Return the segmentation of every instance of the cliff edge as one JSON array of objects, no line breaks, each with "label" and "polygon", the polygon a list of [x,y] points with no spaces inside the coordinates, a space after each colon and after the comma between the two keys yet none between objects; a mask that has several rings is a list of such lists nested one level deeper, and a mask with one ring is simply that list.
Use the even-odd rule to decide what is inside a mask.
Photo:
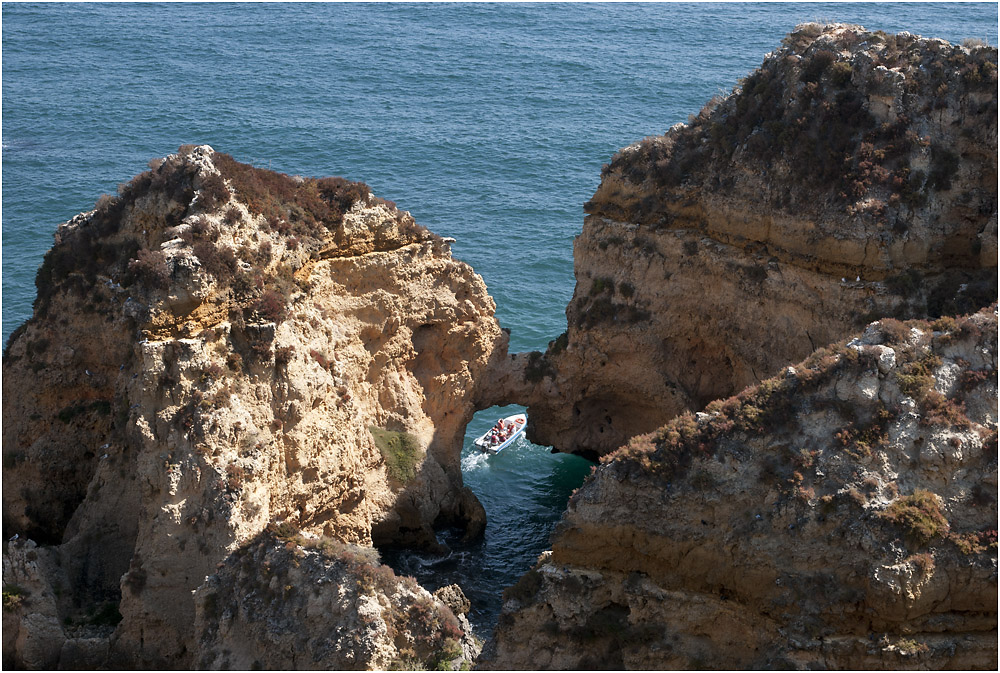
[{"label": "cliff edge", "polygon": [[634,435],[649,432],[684,410],[693,411],[774,375],[783,367],[881,317],[920,318],[974,312],[997,297],[997,49],[986,46],[964,47],[908,34],[890,35],[851,25],[801,25],[726,97],[714,99],[686,123],[622,149],[605,167],[574,247],[576,289],[567,310],[568,332],[551,342],[547,353],[521,354],[511,360],[495,386],[507,399],[528,405],[532,441],[595,458],[616,449]]},{"label": "cliff edge", "polygon": [[567,311],[568,330],[541,352],[514,355],[493,372],[504,395],[529,406],[529,437],[602,462],[574,496],[537,565],[506,591],[498,627],[479,660],[485,669],[771,669],[996,668],[997,572],[996,49],[864,30],[856,25],[800,25],[730,96],[712,101],[687,123],[625,148],[605,167],[574,249],[576,289]]}]

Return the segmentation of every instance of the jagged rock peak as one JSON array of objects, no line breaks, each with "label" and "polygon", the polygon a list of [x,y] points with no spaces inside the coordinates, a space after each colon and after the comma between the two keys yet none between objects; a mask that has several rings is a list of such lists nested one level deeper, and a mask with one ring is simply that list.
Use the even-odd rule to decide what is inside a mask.
[{"label": "jagged rock peak", "polygon": [[[690,122],[622,149],[602,171],[602,183],[585,210],[614,219],[673,228],[707,225],[699,219],[715,219],[706,226],[712,236],[756,240],[778,247],[777,256],[842,275],[860,265],[883,276],[904,264],[920,267],[937,263],[942,255],[966,267],[996,266],[996,235],[997,49],[986,45],[970,48],[904,33],[897,35],[866,31],[861,26],[804,24],[784,39],[784,46],[772,53],[726,97],[714,97]],[[731,213],[729,223],[713,211],[733,197],[743,200],[773,226],[760,228]],[[992,216],[992,236],[982,226]],[[943,238],[961,238],[944,246]]]},{"label": "jagged rock peak", "polygon": [[179,314],[211,297],[215,311],[236,308],[251,318],[273,321],[281,316],[283,299],[276,295],[294,292],[295,274],[304,274],[314,260],[392,250],[416,243],[441,240],[390,202],[373,196],[366,184],[336,177],[319,179],[294,177],[244,164],[204,146],[182,146],[178,153],[150,161],[150,169],[119,188],[119,196],[102,196],[94,210],[77,216],[60,226],[35,282],[39,288],[35,308],[45,313],[54,285],[74,274],[91,283],[98,275],[148,299],[165,297],[164,311],[175,308]]}]

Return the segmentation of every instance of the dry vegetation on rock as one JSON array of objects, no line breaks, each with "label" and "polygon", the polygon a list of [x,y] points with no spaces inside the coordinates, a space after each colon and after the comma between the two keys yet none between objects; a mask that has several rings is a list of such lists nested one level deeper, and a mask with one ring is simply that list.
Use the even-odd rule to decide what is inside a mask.
[{"label": "dry vegetation on rock", "polygon": [[[968,141],[988,139],[991,121],[995,129],[997,72],[996,49],[985,46],[969,48],[907,34],[892,35],[859,27],[805,24],[785,38],[783,47],[767,57],[761,67],[746,77],[730,96],[712,99],[697,116],[663,136],[649,137],[617,154],[601,173],[607,182],[588,205],[588,212],[617,219],[669,225],[674,189],[703,182],[723,190],[737,189],[743,171],[758,171],[783,188],[765,190],[761,196],[771,208],[819,211],[830,206],[901,234],[907,230],[915,212],[940,192],[950,192],[960,171],[960,151],[975,165],[984,160],[983,186],[996,175],[996,166],[989,167],[989,155],[979,155]],[[948,133],[922,121],[958,105],[972,118],[962,130],[963,142],[957,147]],[[631,199],[628,184],[641,189]],[[616,178],[625,182],[616,189]]]},{"label": "dry vegetation on rock", "polygon": [[199,668],[256,670],[280,668],[313,669],[450,670],[478,654],[478,642],[470,635],[468,622],[455,615],[449,606],[420,587],[412,577],[397,577],[390,567],[378,564],[378,554],[372,548],[346,544],[330,538],[305,537],[279,524],[232,553],[196,592],[197,615],[195,629],[200,654],[196,659]]}]

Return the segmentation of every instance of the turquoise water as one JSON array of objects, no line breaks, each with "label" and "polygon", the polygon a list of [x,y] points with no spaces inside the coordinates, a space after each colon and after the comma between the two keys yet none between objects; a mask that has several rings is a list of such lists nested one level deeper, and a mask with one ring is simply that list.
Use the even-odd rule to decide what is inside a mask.
[{"label": "turquoise water", "polygon": [[498,419],[524,410],[514,405],[494,408],[478,413],[468,429],[466,444],[462,457],[462,466],[465,482],[478,496],[487,512],[487,528],[482,539],[467,545],[460,543],[461,531],[440,531],[439,538],[452,549],[448,555],[440,556],[383,550],[381,557],[399,573],[415,576],[425,587],[432,589],[457,582],[473,604],[469,617],[478,633],[485,638],[494,624],[501,607],[501,591],[513,584],[535,561],[542,551],[549,548],[548,540],[551,529],[565,508],[570,492],[581,484],[591,470],[592,463],[574,455],[550,453],[548,449],[531,444],[522,437],[496,455],[485,454],[472,447],[472,440],[487,431]]},{"label": "turquoise water", "polygon": [[[565,307],[572,293],[572,241],[582,225],[582,205],[597,187],[601,165],[619,148],[647,135],[662,133],[753,69],[796,23],[809,20],[847,21],[889,31],[903,30],[953,40],[974,36],[997,44],[997,4],[826,4],[508,5],[40,5],[3,5],[2,331],[4,340],[30,313],[34,275],[57,224],[92,206],[98,196],[145,169],[148,159],[175,151],[181,143],[207,143],[242,160],[293,174],[339,175],[368,182],[377,194],[393,200],[439,234],[457,238],[454,255],[472,264],[487,282],[514,350],[541,349],[565,328]],[[548,545],[548,532],[590,466],[586,462],[523,443],[491,459],[465,459],[467,481],[485,504],[490,521],[485,542],[439,563],[427,577],[458,580],[477,601],[476,624],[485,629],[499,607],[499,591],[517,578]],[[500,414],[490,409],[469,428],[469,442]],[[500,257],[492,252],[500,240],[516,254]]]}]

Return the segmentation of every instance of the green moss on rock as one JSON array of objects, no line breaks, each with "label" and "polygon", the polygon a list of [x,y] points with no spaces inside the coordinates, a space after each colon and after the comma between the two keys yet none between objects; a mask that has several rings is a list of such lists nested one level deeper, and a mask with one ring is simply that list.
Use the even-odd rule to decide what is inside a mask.
[{"label": "green moss on rock", "polygon": [[408,483],[416,474],[416,468],[419,461],[420,443],[416,437],[408,433],[392,431],[374,426],[370,426],[369,429],[385,461],[388,473],[391,478],[401,483]]}]

